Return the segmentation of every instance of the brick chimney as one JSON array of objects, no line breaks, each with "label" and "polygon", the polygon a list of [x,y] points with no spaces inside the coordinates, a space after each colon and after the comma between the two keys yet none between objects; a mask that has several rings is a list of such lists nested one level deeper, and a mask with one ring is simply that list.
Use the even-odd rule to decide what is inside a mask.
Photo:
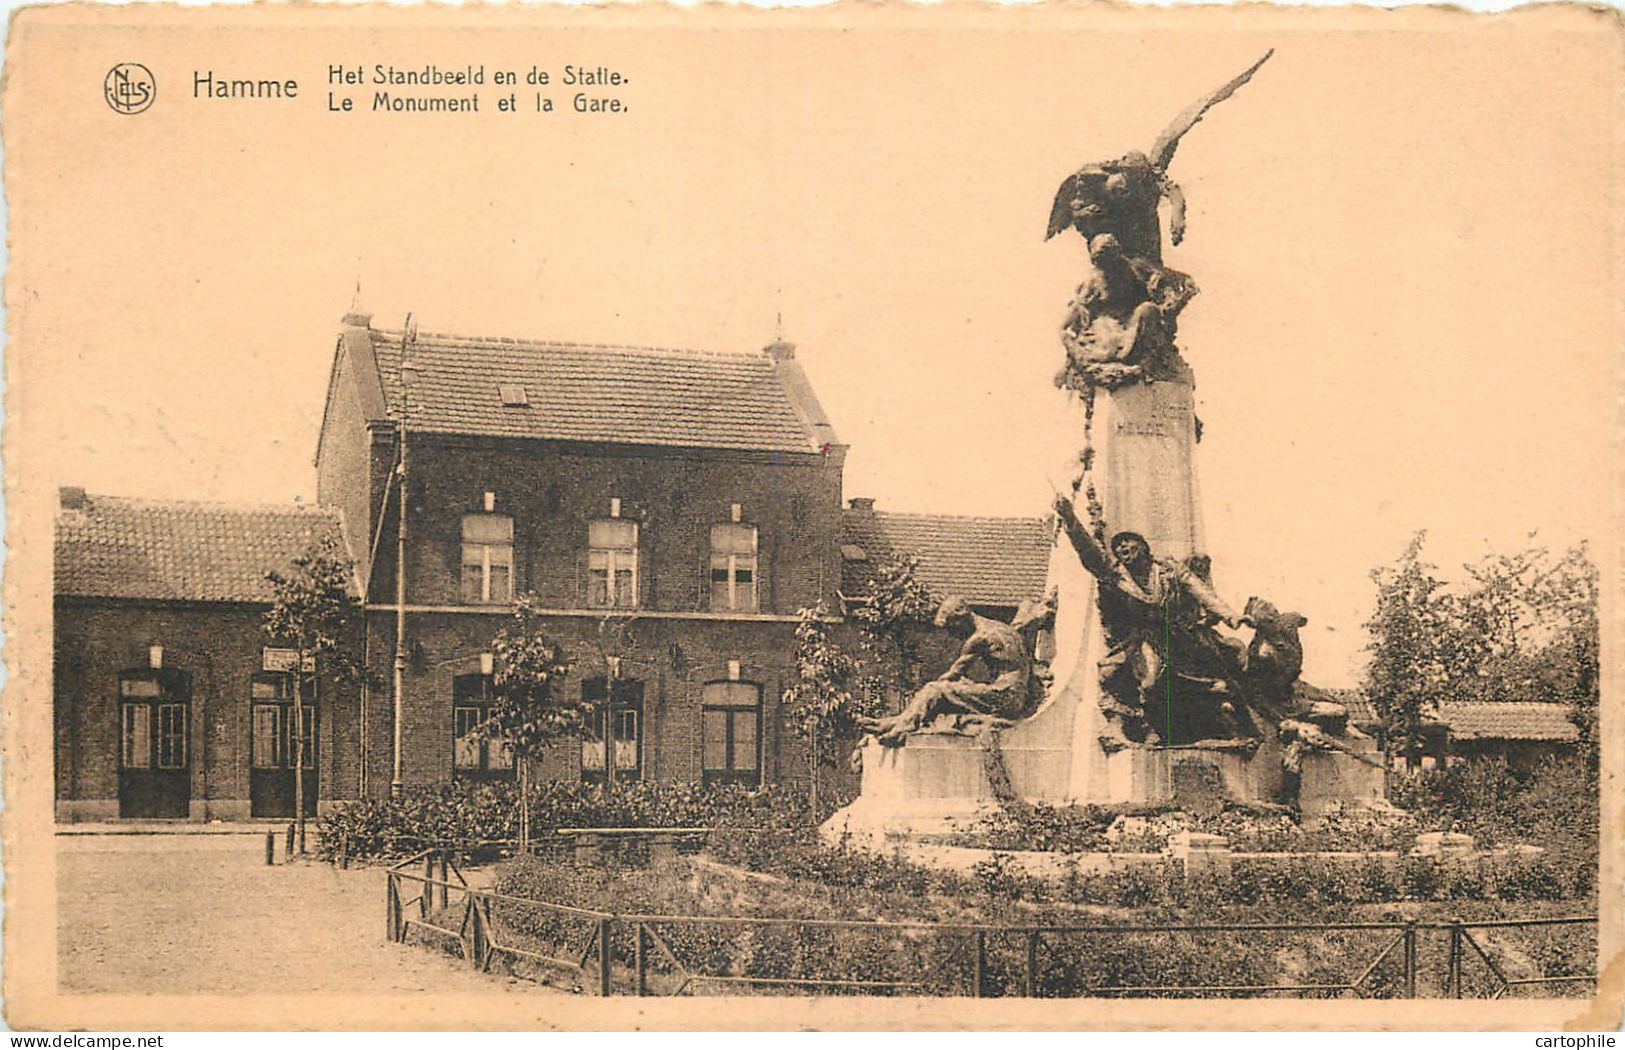
[{"label": "brick chimney", "polygon": [[61,510],[82,511],[86,509],[88,500],[84,487],[70,486],[64,486],[59,489],[60,504]]},{"label": "brick chimney", "polygon": [[854,512],[870,514],[874,513],[875,507],[875,498],[869,497],[853,497],[849,499],[849,507]]}]

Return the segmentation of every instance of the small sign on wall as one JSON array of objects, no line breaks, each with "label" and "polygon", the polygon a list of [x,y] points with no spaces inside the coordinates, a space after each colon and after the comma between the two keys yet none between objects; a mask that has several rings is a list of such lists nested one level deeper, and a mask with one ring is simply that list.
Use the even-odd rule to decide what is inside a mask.
[{"label": "small sign on wall", "polygon": [[[262,667],[263,671],[288,673],[293,671],[298,660],[298,651],[294,649],[266,647],[262,649]],[[316,669],[315,655],[306,655],[303,662],[303,673],[314,673]]]}]

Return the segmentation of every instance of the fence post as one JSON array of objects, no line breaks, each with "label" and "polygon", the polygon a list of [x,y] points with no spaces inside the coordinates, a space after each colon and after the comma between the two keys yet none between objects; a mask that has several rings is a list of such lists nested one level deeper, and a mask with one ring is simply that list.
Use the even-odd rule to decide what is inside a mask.
[{"label": "fence post", "polygon": [[440,853],[440,885],[438,889],[439,904],[442,909],[449,907],[450,852],[444,848]]},{"label": "fence post", "polygon": [[295,827],[294,823],[288,823],[286,831],[286,839],[285,854],[287,858],[291,859],[294,853],[295,831]]},{"label": "fence post", "polygon": [[339,869],[347,869],[349,865],[349,836],[347,831],[341,834],[339,845],[338,863]]},{"label": "fence post", "polygon": [[275,839],[276,837],[274,832],[267,832],[265,843],[265,863],[269,866],[275,864]]},{"label": "fence post", "polygon": [[1453,920],[1449,930],[1448,953],[1448,994],[1453,998],[1462,999],[1462,971],[1463,957],[1462,929],[1459,918]]},{"label": "fence post", "polygon": [[1039,932],[1032,930],[1027,933],[1026,942],[1026,955],[1024,973],[1024,997],[1032,998],[1037,996],[1037,977]]},{"label": "fence post", "polygon": [[978,929],[975,936],[975,943],[972,996],[979,998],[985,996],[985,983],[987,959],[986,954],[986,931]]},{"label": "fence post", "polygon": [[466,906],[468,911],[470,928],[470,964],[477,969],[483,969],[484,947],[484,933],[479,901],[471,890],[466,897]]},{"label": "fence post", "polygon": [[1403,949],[1404,953],[1404,977],[1406,998],[1413,999],[1417,998],[1417,921],[1413,918],[1407,921],[1404,933]]},{"label": "fence post", "polygon": [[646,927],[640,921],[636,926],[635,964],[636,970],[636,995],[642,997],[647,995]]},{"label": "fence post", "polygon": [[612,996],[611,965],[611,939],[613,919],[607,917],[599,920],[598,937],[599,992],[602,997]]},{"label": "fence post", "polygon": [[387,938],[390,942],[397,942],[401,941],[400,930],[401,909],[399,895],[398,874],[390,869],[387,873],[386,892]]}]

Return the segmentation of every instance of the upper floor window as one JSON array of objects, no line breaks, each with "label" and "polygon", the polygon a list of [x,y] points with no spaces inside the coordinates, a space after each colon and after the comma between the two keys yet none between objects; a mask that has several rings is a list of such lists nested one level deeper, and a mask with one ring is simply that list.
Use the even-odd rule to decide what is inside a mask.
[{"label": "upper floor window", "polygon": [[715,610],[756,611],[758,607],[757,564],[757,528],[752,524],[726,523],[711,526],[710,591],[710,607]]},{"label": "upper floor window", "polygon": [[593,607],[632,608],[638,605],[638,527],[636,522],[614,518],[589,522],[588,551],[588,604]]},{"label": "upper floor window", "polygon": [[480,729],[490,718],[493,699],[491,674],[464,674],[453,679],[453,746],[454,770],[455,774],[504,773],[514,770],[514,753],[511,741],[505,738],[486,736]]},{"label": "upper floor window", "polygon": [[462,520],[462,561],[461,598],[466,603],[498,603],[512,601],[513,553],[513,519],[506,516],[487,513],[465,515]]}]

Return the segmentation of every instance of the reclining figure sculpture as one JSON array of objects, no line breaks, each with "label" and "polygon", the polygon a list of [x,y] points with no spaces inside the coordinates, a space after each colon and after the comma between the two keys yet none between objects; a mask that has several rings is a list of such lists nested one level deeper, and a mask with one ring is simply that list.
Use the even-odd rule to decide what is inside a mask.
[{"label": "reclining figure sculpture", "polygon": [[[962,640],[960,653],[946,671],[917,691],[899,713],[888,718],[860,720],[860,727],[873,735],[882,746],[902,746],[907,736],[940,721],[950,721],[948,728],[963,732],[973,725],[1007,724],[1030,713],[1033,699],[1033,657],[1022,631],[1032,621],[1007,624],[974,613],[963,599],[951,596],[942,602],[933,622]],[[969,673],[979,664],[984,665],[987,681],[978,680]]]}]

